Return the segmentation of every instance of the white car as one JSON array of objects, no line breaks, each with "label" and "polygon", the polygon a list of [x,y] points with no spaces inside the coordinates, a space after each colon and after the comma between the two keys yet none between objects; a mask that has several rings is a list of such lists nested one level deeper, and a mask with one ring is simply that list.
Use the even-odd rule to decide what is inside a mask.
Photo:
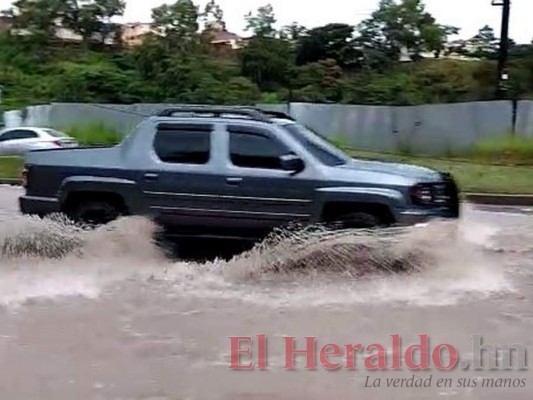
[{"label": "white car", "polygon": [[62,132],[47,128],[31,127],[7,128],[0,131],[0,156],[21,156],[32,150],[51,149],[67,147],[74,147],[78,145],[77,141],[73,138]]}]

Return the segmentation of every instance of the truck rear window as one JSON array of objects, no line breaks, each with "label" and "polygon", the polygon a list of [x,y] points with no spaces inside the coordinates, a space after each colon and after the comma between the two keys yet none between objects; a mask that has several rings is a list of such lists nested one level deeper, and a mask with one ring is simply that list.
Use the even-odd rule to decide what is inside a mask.
[{"label": "truck rear window", "polygon": [[154,142],[154,149],[157,155],[162,161],[167,163],[190,164],[207,164],[210,158],[211,136],[212,126],[206,125],[181,125],[163,124],[158,127]]}]

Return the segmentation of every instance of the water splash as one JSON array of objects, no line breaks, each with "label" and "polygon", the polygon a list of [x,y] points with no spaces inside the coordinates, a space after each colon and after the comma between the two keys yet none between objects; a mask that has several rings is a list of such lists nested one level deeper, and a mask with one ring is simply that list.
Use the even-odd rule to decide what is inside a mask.
[{"label": "water splash", "polygon": [[312,227],[301,230],[277,232],[253,249],[228,261],[217,260],[207,263],[171,262],[152,241],[157,229],[152,223],[142,218],[126,218],[96,230],[87,230],[73,225],[61,218],[43,220],[25,217],[20,217],[2,224],[0,231],[0,303],[5,305],[18,304],[34,298],[56,298],[64,296],[81,296],[95,298],[118,282],[130,281],[159,284],[177,295],[225,299],[237,299],[274,306],[306,306],[332,304],[341,305],[370,302],[400,302],[424,305],[453,303],[471,295],[486,296],[499,291],[512,289],[507,281],[501,264],[486,249],[497,230],[481,224],[436,221],[422,227],[367,231],[354,230],[331,232],[319,227]]},{"label": "water splash", "polygon": [[64,217],[58,216],[54,216],[46,220],[34,217],[16,219],[12,219],[2,223],[2,228],[0,232],[0,260],[7,259],[14,259],[22,257],[35,257],[47,259],[61,258],[82,248],[83,244],[82,236],[81,236],[83,229],[72,224]]},{"label": "water splash", "polygon": [[[67,296],[82,296],[94,299],[108,286],[116,282],[137,277],[145,279],[168,263],[160,250],[153,243],[151,238],[155,232],[155,226],[143,218],[131,218],[120,220],[95,230],[91,230],[75,225],[63,218],[55,217],[44,219],[28,217],[18,217],[2,223],[0,233],[0,303],[7,306],[20,304],[35,298],[57,298]],[[143,265],[149,266],[146,270]]]}]

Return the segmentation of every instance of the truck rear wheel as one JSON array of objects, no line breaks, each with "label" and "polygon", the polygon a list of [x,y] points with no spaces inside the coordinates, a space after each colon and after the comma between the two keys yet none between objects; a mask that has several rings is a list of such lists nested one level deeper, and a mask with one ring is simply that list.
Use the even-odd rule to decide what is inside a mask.
[{"label": "truck rear wheel", "polygon": [[68,214],[70,218],[77,222],[92,226],[104,225],[118,218],[121,214],[119,208],[111,202],[106,200],[84,200],[76,204]]}]

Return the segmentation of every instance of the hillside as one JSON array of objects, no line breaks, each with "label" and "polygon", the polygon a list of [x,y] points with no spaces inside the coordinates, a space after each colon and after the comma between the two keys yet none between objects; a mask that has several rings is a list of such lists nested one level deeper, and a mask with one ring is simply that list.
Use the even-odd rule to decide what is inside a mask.
[{"label": "hillside", "polygon": [[[225,29],[222,10],[212,11],[217,2],[210,2],[211,8],[203,13],[189,0],[178,0],[175,4],[153,9],[153,25],[162,35],[147,35],[137,47],[126,47],[117,40],[112,47],[91,39],[100,32],[100,36],[109,35],[109,26],[105,24],[103,15],[120,14],[120,8],[88,14],[91,23],[70,18],[68,9],[49,9],[48,0],[36,0],[43,8],[29,6],[27,1],[19,1],[8,13],[15,27],[30,32],[22,36],[7,32],[0,33],[0,83],[4,88],[4,110],[53,101],[116,103],[150,102],[248,104],[259,102],[296,101],[361,104],[407,105],[494,99],[496,84],[496,38],[487,26],[473,40],[480,49],[467,62],[447,58],[448,36],[457,30],[438,24],[424,9],[422,1],[417,1],[418,8],[410,8],[413,2],[385,3],[360,26],[332,23],[312,30],[295,24],[276,30],[274,9],[264,6],[246,18],[252,35],[240,49],[221,49],[210,46],[207,33],[200,29],[200,20],[206,26],[220,26]],[[512,47],[508,98],[530,98],[533,94],[533,45]],[[57,21],[85,38],[80,43],[66,43],[52,38],[59,25]],[[384,34],[388,26],[396,26],[404,20],[417,21],[395,33],[396,37]],[[399,63],[401,48],[409,48],[412,61]],[[435,54],[433,59],[424,59],[422,55]],[[209,14],[216,21],[209,23]]]}]

